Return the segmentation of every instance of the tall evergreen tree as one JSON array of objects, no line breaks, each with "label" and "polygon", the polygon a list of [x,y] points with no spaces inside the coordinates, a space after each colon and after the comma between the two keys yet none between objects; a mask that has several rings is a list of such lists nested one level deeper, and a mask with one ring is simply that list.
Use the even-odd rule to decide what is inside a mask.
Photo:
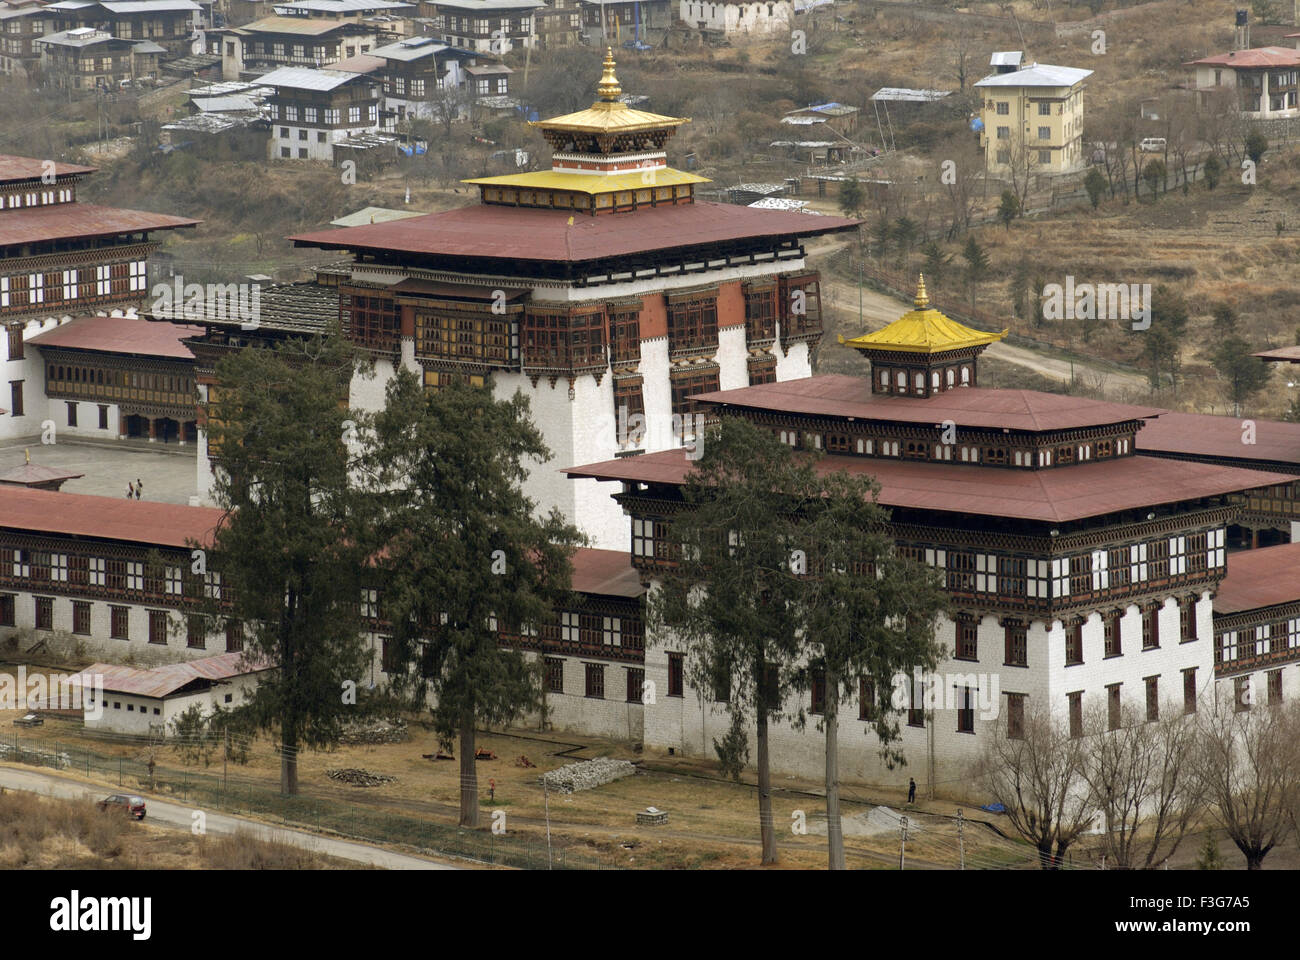
[{"label": "tall evergreen tree", "polygon": [[1253,350],[1249,343],[1239,336],[1231,335],[1222,341],[1214,352],[1213,361],[1216,370],[1228,383],[1228,394],[1234,405],[1234,414],[1239,415],[1241,406],[1265,386],[1269,378],[1269,371],[1265,362],[1253,355]]},{"label": "tall evergreen tree", "polygon": [[380,492],[377,550],[384,572],[383,614],[392,627],[388,664],[393,689],[413,704],[428,705],[439,742],[446,748],[459,739],[460,824],[478,826],[478,788],[475,761],[477,727],[507,724],[540,703],[540,673],[519,648],[502,645],[502,637],[526,643],[569,594],[572,552],[585,538],[556,511],[540,519],[522,487],[530,465],[537,469],[551,456],[530,416],[527,399],[519,392],[506,401],[493,398],[491,386],[451,385],[427,394],[415,376],[404,369],[390,381],[367,460]]},{"label": "tall evergreen tree", "polygon": [[211,448],[218,453],[212,497],[227,512],[202,560],[208,579],[205,590],[213,613],[243,623],[245,657],[273,664],[248,701],[239,707],[240,721],[280,733],[282,794],[298,793],[297,755],[301,747],[326,748],[337,745],[344,721],[357,713],[356,686],[364,676],[368,660],[359,608],[365,562],[364,544],[368,521],[367,498],[349,482],[351,466],[349,440],[364,418],[345,404],[356,361],[344,338],[335,330],[320,339],[287,342],[276,349],[245,349],[221,359],[216,369],[218,384],[203,407]]},{"label": "tall evergreen tree", "polygon": [[860,695],[870,697],[869,712],[884,760],[891,768],[904,759],[895,746],[900,731],[891,694],[894,678],[918,667],[932,672],[943,650],[935,639],[936,617],[949,601],[936,572],[895,552],[887,531],[887,512],[875,502],[880,488],[870,479],[839,472],[822,476],[800,501],[804,504],[801,533],[814,565],[799,604],[810,668],[820,673],[824,692],[822,714],[827,805],[829,869],[845,869],[839,794],[838,706]]},{"label": "tall evergreen tree", "polygon": [[801,649],[795,605],[801,587],[792,553],[803,546],[790,508],[792,492],[812,488],[812,467],[795,461],[790,448],[771,433],[738,418],[724,418],[719,429],[708,437],[683,490],[686,508],[671,521],[671,538],[681,546],[675,567],[664,572],[661,588],[650,596],[649,619],[656,635],[670,634],[685,649],[685,677],[702,698],[709,692],[725,703],[734,723],[728,755],[743,751],[733,732],[752,719],[755,726],[759,814],[763,864],[777,863],[769,747],[769,725],[781,718],[790,693],[797,687],[796,669]]}]

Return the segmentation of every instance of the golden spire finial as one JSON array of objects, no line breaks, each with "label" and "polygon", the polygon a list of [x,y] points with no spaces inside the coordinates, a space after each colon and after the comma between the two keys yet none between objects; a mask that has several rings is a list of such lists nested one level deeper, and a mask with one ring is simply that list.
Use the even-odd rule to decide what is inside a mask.
[{"label": "golden spire finial", "polygon": [[612,47],[607,47],[607,55],[603,62],[603,73],[597,89],[598,94],[602,99],[613,101],[622,93],[621,86],[615,74],[615,62],[612,52]]},{"label": "golden spire finial", "polygon": [[929,306],[930,301],[926,289],[923,272],[918,275],[918,284],[914,304],[917,309],[924,309]]}]

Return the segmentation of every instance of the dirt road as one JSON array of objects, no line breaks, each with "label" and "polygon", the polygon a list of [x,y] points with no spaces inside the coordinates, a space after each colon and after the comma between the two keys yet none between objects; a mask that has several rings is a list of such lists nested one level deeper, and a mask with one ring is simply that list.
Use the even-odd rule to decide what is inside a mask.
[{"label": "dirt road", "polygon": [[[325,837],[294,829],[273,827],[240,817],[204,810],[205,828],[209,834],[230,834],[243,830],[260,839],[287,843],[312,852],[388,869],[435,870],[461,869],[452,865],[357,843]],[[90,801],[101,799],[117,791],[110,787],[92,785],[61,776],[0,764],[0,787],[37,793],[52,797]],[[188,831],[193,828],[195,808],[147,797],[147,817],[150,822]]]},{"label": "dirt road", "polygon": [[[1112,365],[1067,359],[1034,349],[999,342],[991,345],[985,353],[988,357],[1024,367],[1050,379],[1065,383],[1076,382],[1108,398],[1119,399],[1145,398],[1150,392],[1145,375],[1117,369]],[[862,325],[858,323],[859,291],[855,282],[841,279],[823,269],[821,282],[823,303],[834,319],[827,330],[838,328],[846,337],[880,329],[914,307],[911,302],[865,287],[861,291]],[[827,244],[809,251],[812,261],[823,260],[846,248],[846,244]],[[822,349],[823,363],[827,358],[827,350],[840,349],[831,337]],[[848,372],[835,363],[835,372]]]}]

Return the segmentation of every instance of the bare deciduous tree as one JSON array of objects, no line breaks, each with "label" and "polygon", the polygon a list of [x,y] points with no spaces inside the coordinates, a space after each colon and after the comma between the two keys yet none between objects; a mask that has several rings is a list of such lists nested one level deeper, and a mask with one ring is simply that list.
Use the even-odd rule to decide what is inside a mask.
[{"label": "bare deciduous tree", "polygon": [[1191,761],[1198,740],[1195,720],[1170,703],[1164,708],[1162,719],[1148,722],[1129,706],[1122,711],[1120,727],[1111,730],[1104,707],[1091,712],[1086,720],[1082,774],[1101,817],[1102,836],[1100,848],[1107,866],[1122,869],[1149,869],[1173,855],[1203,806],[1201,784],[1194,774]]},{"label": "bare deciduous tree", "polygon": [[1084,754],[1080,738],[1072,738],[1065,723],[1040,704],[1026,710],[1020,736],[1013,736],[1008,724],[997,723],[995,735],[988,740],[972,771],[973,778],[992,799],[1003,804],[1013,829],[1037,849],[1042,869],[1060,869],[1066,852],[1094,820],[1094,810],[1082,778]]},{"label": "bare deciduous tree", "polygon": [[1217,710],[1201,712],[1198,727],[1199,748],[1194,756],[1194,767],[1216,820],[1246,859],[1248,870],[1259,870],[1266,855],[1294,829],[1294,813],[1300,798],[1300,749],[1296,740],[1300,732],[1300,706],[1296,704],[1258,706],[1249,702],[1236,706],[1219,704]]}]

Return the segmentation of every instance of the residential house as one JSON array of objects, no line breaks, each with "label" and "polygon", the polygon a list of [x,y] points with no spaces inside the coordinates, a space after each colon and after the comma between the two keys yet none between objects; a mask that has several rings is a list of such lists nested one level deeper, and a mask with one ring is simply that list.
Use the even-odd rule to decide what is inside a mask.
[{"label": "residential house", "polygon": [[262,76],[259,82],[276,90],[267,100],[268,121],[273,125],[268,154],[271,159],[307,159],[336,163],[336,145],[352,137],[377,133],[382,129],[379,110],[382,88],[376,77],[354,72],[285,67]]},{"label": "residential house", "polygon": [[1242,114],[1253,119],[1286,118],[1300,116],[1297,81],[1300,76],[1300,50],[1282,47],[1265,47],[1253,49],[1236,50],[1190,62],[1184,65],[1193,70],[1193,86],[1201,105],[1215,109],[1226,109],[1227,103],[1215,99],[1215,93],[1223,92]]},{"label": "residential house", "polygon": [[536,47],[538,35],[536,14],[547,6],[542,0],[421,0],[421,14],[430,20],[430,32],[448,44],[486,54],[503,55],[518,47]]},{"label": "residential house", "polygon": [[1000,55],[995,55],[994,65],[998,71],[976,82],[973,87],[981,99],[981,120],[980,143],[985,152],[986,168],[993,175],[1009,175],[1013,168],[1021,175],[1051,175],[1071,173],[1082,169],[1087,159],[1083,147],[1084,113],[1084,88],[1093,71],[1080,68],[1033,63],[1026,65],[996,61]]}]

